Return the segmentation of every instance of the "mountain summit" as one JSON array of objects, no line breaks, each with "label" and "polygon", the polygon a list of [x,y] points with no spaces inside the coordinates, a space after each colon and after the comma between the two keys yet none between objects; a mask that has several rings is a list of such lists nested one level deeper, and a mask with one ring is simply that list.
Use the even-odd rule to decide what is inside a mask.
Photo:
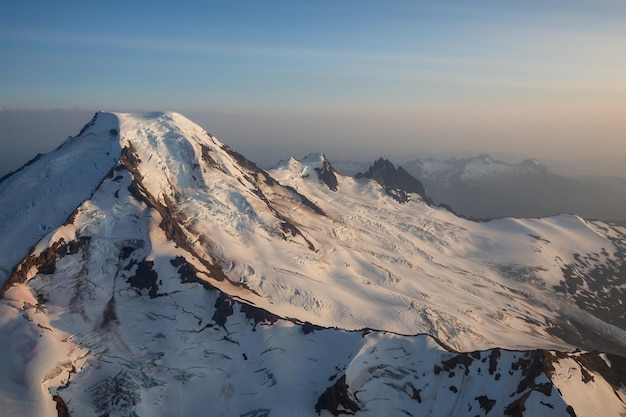
[{"label": "mountain summit", "polygon": [[373,179],[385,188],[392,197],[401,202],[408,202],[408,197],[407,193],[412,193],[417,194],[428,203],[432,203],[420,181],[413,177],[405,170],[401,167],[396,168],[389,160],[380,158],[364,173],[358,173],[355,178],[366,178]]},{"label": "mountain summit", "polygon": [[[569,215],[538,219],[503,219],[479,224],[430,205],[416,183],[407,188],[401,170],[375,169],[358,179],[338,174],[322,153],[285,161],[267,173],[180,114],[168,112],[143,114],[99,113],[74,137],[0,181],[0,265],[3,283],[0,307],[0,403],[8,415],[62,416],[209,415],[223,416],[342,415],[425,415],[619,415],[625,413],[626,318],[626,229]],[[389,191],[390,187],[405,194],[400,203]]]}]

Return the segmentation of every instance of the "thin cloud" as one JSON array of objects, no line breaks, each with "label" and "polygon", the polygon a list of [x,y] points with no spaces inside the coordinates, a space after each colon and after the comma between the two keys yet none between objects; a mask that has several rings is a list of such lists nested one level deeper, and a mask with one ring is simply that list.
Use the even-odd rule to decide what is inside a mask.
[{"label": "thin cloud", "polygon": [[[256,57],[266,60],[278,59],[291,64],[295,72],[315,72],[319,75],[327,74],[411,82],[435,82],[474,85],[483,85],[551,91],[567,91],[615,93],[623,93],[626,89],[626,63],[615,50],[617,45],[615,37],[607,34],[578,34],[552,30],[544,30],[541,35],[514,35],[504,41],[494,41],[488,46],[476,45],[466,52],[428,53],[420,51],[399,51],[358,50],[346,48],[328,49],[312,47],[293,47],[278,45],[261,45],[210,41],[132,36],[36,32],[0,31],[0,37],[14,41],[61,45],[86,46],[119,50],[133,50],[189,54],[194,61],[210,55]],[[332,63],[331,68],[307,70],[306,63],[314,61]],[[571,44],[576,45],[576,50],[567,47]],[[539,42],[542,35],[546,39]]]}]

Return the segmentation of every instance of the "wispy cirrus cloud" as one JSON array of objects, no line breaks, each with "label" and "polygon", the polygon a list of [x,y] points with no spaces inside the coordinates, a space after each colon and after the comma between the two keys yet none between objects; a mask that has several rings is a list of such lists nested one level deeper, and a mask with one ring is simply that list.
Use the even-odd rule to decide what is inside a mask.
[{"label": "wispy cirrus cloud", "polygon": [[167,54],[175,54],[181,59],[217,67],[228,64],[230,59],[251,59],[249,72],[255,71],[255,65],[296,73],[315,73],[316,77],[339,76],[412,83],[429,82],[555,91],[593,91],[605,93],[623,93],[626,89],[626,56],[621,53],[625,38],[609,33],[581,33],[544,28],[540,33],[513,33],[502,28],[508,34],[506,39],[493,39],[491,34],[477,34],[475,41],[468,40],[468,47],[443,45],[440,49],[419,45],[393,50],[358,48],[340,44],[335,47],[303,46],[295,47],[287,45],[249,42],[241,43],[207,39],[163,38],[108,34],[93,34],[62,32],[27,32],[0,30],[0,39],[18,43],[35,43],[66,48],[75,47],[92,48],[95,54],[102,50],[136,52],[159,55],[158,59]]}]

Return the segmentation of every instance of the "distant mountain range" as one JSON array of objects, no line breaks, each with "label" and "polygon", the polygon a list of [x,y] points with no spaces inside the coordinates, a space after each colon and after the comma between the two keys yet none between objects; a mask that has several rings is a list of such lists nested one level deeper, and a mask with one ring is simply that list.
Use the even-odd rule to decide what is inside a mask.
[{"label": "distant mountain range", "polygon": [[[600,219],[626,225],[626,178],[605,176],[587,176],[567,177],[553,173],[545,166],[535,159],[528,159],[519,164],[510,164],[483,154],[476,157],[441,160],[431,158],[417,159],[400,165],[409,173],[423,184],[427,195],[437,204],[451,208],[457,214],[474,219],[486,219],[506,217],[545,217],[565,213],[577,214],[590,219]],[[371,162],[343,160],[335,160],[331,162],[337,171],[344,175],[354,175],[368,170]]]},{"label": "distant mountain range", "polygon": [[451,206],[459,214],[476,219],[507,217],[544,217],[564,213],[573,213],[586,218],[608,220],[626,220],[626,179],[610,177],[586,177],[570,178],[558,175],[552,172],[545,166],[533,159],[526,160],[519,164],[510,164],[496,160],[487,155],[481,155],[474,158],[452,159],[441,161],[430,158],[411,161],[401,165],[411,174],[423,183],[429,196],[436,202]]}]

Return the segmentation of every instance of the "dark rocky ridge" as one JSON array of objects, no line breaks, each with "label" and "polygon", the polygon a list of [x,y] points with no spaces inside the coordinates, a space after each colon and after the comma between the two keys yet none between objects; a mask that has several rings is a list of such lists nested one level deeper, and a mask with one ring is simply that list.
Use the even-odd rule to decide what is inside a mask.
[{"label": "dark rocky ridge", "polygon": [[401,167],[396,168],[393,163],[386,159],[380,158],[364,173],[355,174],[355,178],[366,178],[374,180],[384,187],[387,193],[399,202],[407,202],[409,199],[407,193],[415,193],[421,196],[425,202],[432,205],[433,203],[429,196],[427,195],[424,187],[421,182],[412,176],[405,170]]},{"label": "dark rocky ridge", "polygon": [[13,271],[0,290],[0,298],[2,298],[6,291],[12,286],[26,282],[29,274],[33,268],[37,269],[38,273],[47,274],[51,274],[55,272],[57,258],[61,258],[67,255],[71,255],[75,254],[82,248],[89,243],[90,237],[84,236],[74,241],[67,242],[62,238],[58,241],[54,243],[48,248],[37,255],[33,254],[34,247],[30,253],[24,260],[14,267]]},{"label": "dark rocky ridge", "polygon": [[330,387],[322,394],[320,396],[315,406],[316,413],[320,414],[322,410],[328,410],[336,417],[342,414],[353,414],[360,410],[358,402],[353,399],[353,394],[350,393],[348,385],[346,383],[346,375],[343,375]]},{"label": "dark rocky ridge", "polygon": [[53,399],[55,403],[57,414],[58,417],[70,417],[69,411],[67,406],[63,398],[58,395],[53,395]]},{"label": "dark rocky ridge", "polygon": [[317,174],[320,181],[327,185],[329,189],[333,191],[337,191],[338,183],[335,170],[329,161],[322,154],[323,163],[322,167],[316,167],[315,170]]},{"label": "dark rocky ridge", "polygon": [[[128,187],[130,192],[136,199],[157,210],[162,218],[161,224],[159,225],[169,239],[173,241],[180,247],[191,253],[194,253],[193,248],[188,244],[187,235],[181,226],[181,219],[177,218],[176,211],[173,206],[175,204],[164,195],[165,205],[158,201],[147,189],[142,183],[143,177],[138,168],[141,161],[131,145],[123,149],[120,159],[120,163],[127,171],[131,173],[133,179],[132,184]],[[221,281],[227,278],[222,269],[218,266],[216,262],[212,263],[201,258],[199,259],[211,274],[212,278]],[[210,243],[206,237],[199,237],[208,248]]]}]

